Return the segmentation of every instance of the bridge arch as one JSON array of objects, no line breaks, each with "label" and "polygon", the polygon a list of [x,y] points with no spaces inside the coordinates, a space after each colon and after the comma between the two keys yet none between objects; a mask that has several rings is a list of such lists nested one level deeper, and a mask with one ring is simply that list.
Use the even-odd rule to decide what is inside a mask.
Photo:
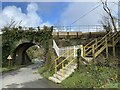
[{"label": "bridge arch", "polygon": [[19,44],[14,51],[13,60],[13,64],[16,65],[24,65],[32,63],[31,62],[31,60],[27,54],[27,52],[26,52],[28,48],[32,47],[30,46],[38,45],[32,42],[25,42],[20,44]]}]

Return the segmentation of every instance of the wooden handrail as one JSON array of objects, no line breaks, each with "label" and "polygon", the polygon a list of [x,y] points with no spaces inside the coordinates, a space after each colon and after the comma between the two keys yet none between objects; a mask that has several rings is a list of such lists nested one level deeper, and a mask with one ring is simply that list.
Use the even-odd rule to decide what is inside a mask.
[{"label": "wooden handrail", "polygon": [[65,52],[60,56],[54,60],[55,61],[59,60],[60,57],[61,57],[70,51],[74,49],[73,47],[72,49],[70,49]]},{"label": "wooden handrail", "polygon": [[108,33],[101,39],[96,43],[98,43],[105,39],[111,32]]},{"label": "wooden handrail", "polygon": [[[96,43],[96,39],[92,40],[91,42],[84,46],[84,56],[86,56],[91,53],[93,52],[92,47],[94,44],[94,54],[97,49],[98,48],[103,44],[105,43],[105,39],[109,36],[110,36],[112,32],[108,32],[106,35],[99,40],[98,39]],[[90,45],[90,46],[89,47],[89,45]]]},{"label": "wooden handrail", "polygon": [[[118,39],[116,39],[120,36],[119,35],[117,32],[113,33],[114,32],[110,32],[108,33],[103,37],[99,40],[97,39],[92,40],[92,41],[84,46],[83,47],[83,52],[84,56],[86,56],[90,54],[91,52],[95,61],[95,59],[102,51],[103,53],[103,51],[106,47],[106,53],[108,50],[108,45],[107,45],[110,40],[108,39],[111,39],[115,41],[115,39],[117,43],[118,41]],[[70,49],[64,53],[59,57],[55,59],[55,72],[57,72],[58,65],[59,67],[62,63],[62,76],[64,76],[64,70],[65,66],[64,68],[64,62],[69,58],[75,53],[78,51],[76,50],[75,50],[68,56],[58,64],[57,63],[56,61],[65,54],[69,51],[73,49],[74,48]],[[74,58],[70,60],[66,66],[67,67],[73,62],[75,62],[73,61],[77,58],[75,56]]]},{"label": "wooden handrail", "polygon": [[77,58],[75,58],[71,60],[66,66],[67,67]]},{"label": "wooden handrail", "polygon": [[72,53],[67,57],[63,60],[57,65],[55,66],[57,67],[67,60],[68,58],[74,54],[77,50],[76,51]]},{"label": "wooden handrail", "polygon": [[[67,57],[63,60],[57,65],[56,60],[55,63],[55,73],[57,73],[57,67],[61,65],[62,63],[62,77],[64,77],[64,62],[71,56],[75,53],[77,52],[77,50],[72,53]],[[67,65],[67,66],[71,64],[70,63],[74,61],[76,58],[72,59]]]},{"label": "wooden handrail", "polygon": [[90,51],[85,54],[86,57],[90,52],[91,54],[92,50],[92,48]]},{"label": "wooden handrail", "polygon": [[91,43],[95,42],[95,39],[91,41],[91,42],[84,46],[85,48],[91,44]]},{"label": "wooden handrail", "polygon": [[91,47],[92,49],[92,45],[88,47],[87,48],[85,51],[85,52],[88,51]]},{"label": "wooden handrail", "polygon": [[95,50],[102,45],[104,45],[102,44],[106,42],[104,41],[102,42],[98,45],[95,47]]}]

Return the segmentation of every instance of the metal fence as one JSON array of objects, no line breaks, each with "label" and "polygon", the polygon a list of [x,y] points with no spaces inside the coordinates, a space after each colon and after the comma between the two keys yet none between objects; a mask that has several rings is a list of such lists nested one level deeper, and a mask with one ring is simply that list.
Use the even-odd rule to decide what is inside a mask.
[{"label": "metal fence", "polygon": [[102,25],[78,25],[76,26],[54,26],[54,32],[75,32],[73,31],[80,32],[100,32],[101,30],[101,32],[105,31]]}]

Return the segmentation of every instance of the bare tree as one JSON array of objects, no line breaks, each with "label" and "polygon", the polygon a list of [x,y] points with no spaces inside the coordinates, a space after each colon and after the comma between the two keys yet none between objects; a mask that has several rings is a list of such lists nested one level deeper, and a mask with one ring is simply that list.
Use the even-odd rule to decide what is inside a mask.
[{"label": "bare tree", "polygon": [[117,29],[115,23],[114,18],[109,7],[108,8],[107,0],[103,1],[101,0],[103,7],[104,11],[109,15],[111,22],[115,32],[117,31]]},{"label": "bare tree", "polygon": [[102,15],[102,20],[100,22],[103,26],[104,28],[107,32],[112,31],[112,26],[110,20],[111,19],[107,17],[109,16],[104,15],[103,17]]},{"label": "bare tree", "polygon": [[19,22],[17,22],[13,19],[11,19],[9,23],[6,23],[8,24],[4,27],[13,28],[20,26],[21,22],[22,24],[22,20]]}]

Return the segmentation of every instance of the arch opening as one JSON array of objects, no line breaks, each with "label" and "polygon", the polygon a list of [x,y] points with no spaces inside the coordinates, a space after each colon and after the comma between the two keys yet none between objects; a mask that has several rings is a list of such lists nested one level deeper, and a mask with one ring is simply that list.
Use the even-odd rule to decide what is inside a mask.
[{"label": "arch opening", "polygon": [[32,61],[28,55],[26,51],[27,51],[27,49],[37,44],[30,42],[26,42],[21,44],[15,49],[13,57],[13,65],[25,65],[33,63],[32,62]]}]

